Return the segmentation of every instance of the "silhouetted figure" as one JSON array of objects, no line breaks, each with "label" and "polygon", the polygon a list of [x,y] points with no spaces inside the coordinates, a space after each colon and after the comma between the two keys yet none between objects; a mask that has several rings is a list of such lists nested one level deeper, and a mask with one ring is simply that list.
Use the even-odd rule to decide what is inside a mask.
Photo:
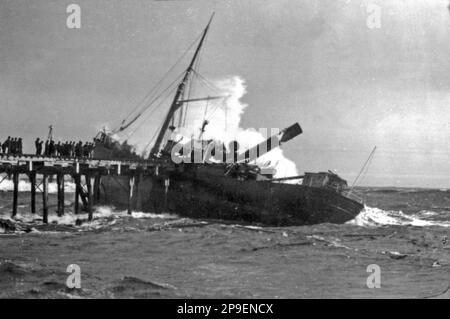
[{"label": "silhouetted figure", "polygon": [[95,147],[95,143],[92,143],[91,141],[89,148],[89,158],[93,158],[93,154]]},{"label": "silhouetted figure", "polygon": [[2,152],[5,154],[9,153],[9,147],[11,139],[9,135],[8,137],[2,145]]},{"label": "silhouetted figure", "polygon": [[17,143],[17,155],[22,155],[23,153],[23,143],[22,138],[18,138]]},{"label": "silhouetted figure", "polygon": [[48,156],[50,155],[49,148],[49,140],[46,140],[44,148],[44,156]]},{"label": "silhouetted figure", "polygon": [[12,152],[12,147],[13,139],[10,137],[9,136],[7,142],[8,154],[11,154]]},{"label": "silhouetted figure", "polygon": [[14,138],[10,138],[8,145],[8,154],[9,154],[13,155],[14,153]]},{"label": "silhouetted figure", "polygon": [[35,154],[38,156],[42,155],[41,154],[40,149],[39,151],[40,140],[39,136],[37,139],[36,137],[35,144]]},{"label": "silhouetted figure", "polygon": [[72,140],[69,144],[70,147],[69,148],[70,155],[71,157],[75,157],[75,142],[73,141]]},{"label": "silhouetted figure", "polygon": [[17,153],[17,138],[12,138],[10,142],[10,147],[9,145],[10,150],[9,153],[13,155],[16,155]]},{"label": "silhouetted figure", "polygon": [[73,156],[72,153],[72,146],[71,142],[66,142],[65,150],[66,154],[68,157],[72,157]]},{"label": "silhouetted figure", "polygon": [[60,141],[58,141],[58,142],[55,146],[55,155],[58,156],[62,156],[63,151],[62,150],[62,146]]},{"label": "silhouetted figure", "polygon": [[65,151],[67,156],[70,157],[74,156],[73,155],[72,148],[72,143],[70,142],[66,142],[66,147]]},{"label": "silhouetted figure", "polygon": [[74,157],[74,142],[72,141],[71,140],[68,144],[68,153],[70,157]]},{"label": "silhouetted figure", "polygon": [[83,153],[83,146],[82,141],[79,141],[75,146],[75,157],[81,157]]},{"label": "silhouetted figure", "polygon": [[60,155],[61,156],[66,157],[67,155],[67,142],[59,143],[61,142],[57,143],[61,146],[59,146],[59,151],[58,151]]},{"label": "silhouetted figure", "polygon": [[37,156],[41,156],[42,154],[43,141],[38,138],[35,141],[36,154]]},{"label": "silhouetted figure", "polygon": [[85,142],[84,146],[83,147],[83,157],[89,158],[87,157],[89,157],[90,149],[90,144],[89,142]]},{"label": "silhouetted figure", "polygon": [[55,146],[55,142],[52,140],[50,140],[49,145],[49,155],[51,156],[55,156],[56,150]]}]

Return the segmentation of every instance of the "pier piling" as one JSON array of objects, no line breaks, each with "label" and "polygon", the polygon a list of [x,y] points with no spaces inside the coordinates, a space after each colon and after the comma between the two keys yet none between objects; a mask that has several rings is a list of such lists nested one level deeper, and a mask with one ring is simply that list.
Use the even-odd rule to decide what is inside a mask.
[{"label": "pier piling", "polygon": [[167,211],[168,205],[168,191],[170,183],[170,182],[169,178],[165,178],[164,183],[165,187],[164,196],[164,211]]},{"label": "pier piling", "polygon": [[58,172],[57,175],[57,215],[60,217],[64,215],[64,174],[60,172]]},{"label": "pier piling", "polygon": [[34,214],[36,213],[36,197],[35,199],[36,193],[36,173],[35,171],[31,171],[29,174],[30,185],[31,189],[31,213]]},{"label": "pier piling", "polygon": [[42,183],[43,189],[42,193],[43,197],[43,223],[48,223],[48,176],[47,174],[43,174],[43,178]]},{"label": "pier piling", "polygon": [[86,174],[85,176],[87,191],[87,204],[88,216],[88,220],[91,221],[93,217],[93,202],[92,189],[91,178],[90,174]]},{"label": "pier piling", "polygon": [[78,174],[76,174],[72,177],[74,177],[75,189],[74,209],[74,213],[78,215],[79,213],[79,202],[80,196],[79,189],[80,179],[80,175]]},{"label": "pier piling", "polygon": [[16,169],[13,173],[13,182],[14,186],[13,191],[13,206],[12,217],[14,217],[17,215],[18,197],[19,172]]},{"label": "pier piling", "polygon": [[94,180],[94,194],[93,196],[94,204],[98,204],[100,201],[100,192],[101,176],[100,174],[96,174]]},{"label": "pier piling", "polygon": [[132,211],[132,202],[134,189],[135,179],[135,178],[132,174],[129,179],[129,190],[128,207],[128,215],[131,215]]},{"label": "pier piling", "polygon": [[136,208],[134,208],[138,211],[142,211],[142,194],[141,185],[141,181],[143,181],[143,174],[141,173],[137,176],[135,184],[136,184],[135,188],[136,198]]},{"label": "pier piling", "polygon": [[64,215],[64,211],[65,207],[64,208],[65,194],[65,187],[64,178],[64,174],[62,174],[61,179],[61,214]]}]

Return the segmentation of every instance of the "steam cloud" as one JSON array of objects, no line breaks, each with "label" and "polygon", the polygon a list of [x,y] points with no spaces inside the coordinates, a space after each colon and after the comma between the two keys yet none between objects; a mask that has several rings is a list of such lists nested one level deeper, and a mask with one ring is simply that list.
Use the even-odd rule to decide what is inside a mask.
[{"label": "steam cloud", "polygon": [[[198,138],[204,119],[208,120],[209,122],[203,135],[203,139],[211,139],[222,142],[227,146],[231,141],[235,140],[239,142],[241,152],[263,141],[273,134],[272,128],[262,129],[267,131],[267,137],[260,132],[260,128],[256,129],[251,128],[245,129],[240,126],[242,116],[248,105],[241,102],[241,98],[247,93],[244,79],[237,76],[214,81],[214,86],[219,89],[219,95],[229,96],[223,99],[190,103],[188,109],[186,121],[186,126],[177,130],[178,135],[176,141],[183,137],[183,142],[187,142],[191,137]],[[270,167],[276,170],[275,178],[298,175],[295,163],[285,157],[281,148],[276,148],[257,159],[256,162],[260,167]],[[200,96],[207,96],[208,94],[204,92],[196,92]]]}]

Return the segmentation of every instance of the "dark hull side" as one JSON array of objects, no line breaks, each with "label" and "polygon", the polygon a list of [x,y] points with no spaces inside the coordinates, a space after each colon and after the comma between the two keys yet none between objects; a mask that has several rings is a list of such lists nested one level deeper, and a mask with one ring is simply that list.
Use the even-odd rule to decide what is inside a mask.
[{"label": "dark hull side", "polygon": [[129,207],[134,210],[153,212],[168,212],[191,218],[231,220],[249,223],[278,226],[297,225],[305,225],[323,223],[343,223],[352,219],[363,209],[363,205],[329,190],[299,185],[288,184],[249,180],[243,181],[223,176],[223,169],[204,165],[191,170],[171,174],[166,195],[165,188],[165,178],[144,176],[135,184],[133,195],[129,202],[129,193],[130,185],[127,177],[108,176],[102,177],[101,200],[105,203],[112,204],[119,208]]}]

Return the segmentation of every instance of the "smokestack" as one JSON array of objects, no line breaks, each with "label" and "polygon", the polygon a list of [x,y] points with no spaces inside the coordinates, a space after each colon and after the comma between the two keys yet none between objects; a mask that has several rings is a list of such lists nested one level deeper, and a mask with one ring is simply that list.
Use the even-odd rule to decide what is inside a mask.
[{"label": "smokestack", "polygon": [[295,123],[289,127],[282,130],[281,132],[270,137],[266,140],[247,150],[240,156],[240,160],[247,162],[255,160],[261,156],[269,152],[273,149],[290,140],[301,134],[302,130],[299,124]]}]

